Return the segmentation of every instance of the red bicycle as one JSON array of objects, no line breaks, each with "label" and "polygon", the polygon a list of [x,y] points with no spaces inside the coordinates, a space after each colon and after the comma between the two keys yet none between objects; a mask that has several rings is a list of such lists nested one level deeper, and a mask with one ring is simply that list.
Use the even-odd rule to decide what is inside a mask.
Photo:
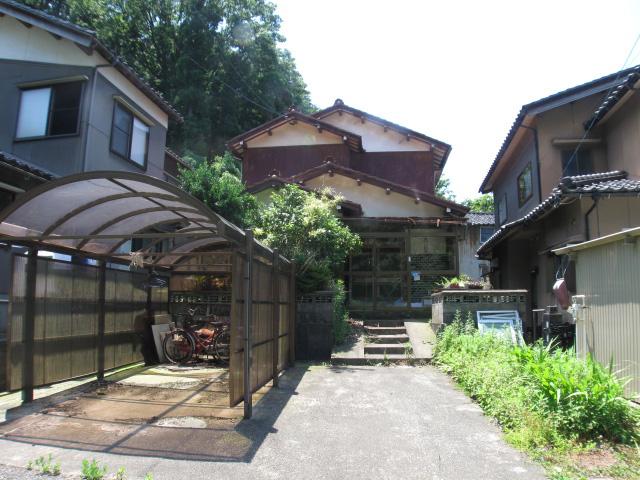
[{"label": "red bicycle", "polygon": [[[227,365],[230,357],[230,320],[226,317],[210,316],[203,319],[199,322],[194,322],[195,309],[189,309],[188,314],[183,322],[183,327],[171,326],[163,341],[163,349],[165,356],[170,362],[180,364],[189,362],[194,356],[205,355],[213,356],[216,361]],[[198,329],[197,324],[205,324]]]}]

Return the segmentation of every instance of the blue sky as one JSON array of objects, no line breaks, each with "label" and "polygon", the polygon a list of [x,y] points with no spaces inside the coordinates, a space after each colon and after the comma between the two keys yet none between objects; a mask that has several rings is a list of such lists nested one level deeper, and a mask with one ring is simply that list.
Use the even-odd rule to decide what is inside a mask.
[{"label": "blue sky", "polygon": [[[327,107],[338,97],[350,105],[447,142],[454,146],[445,171],[459,200],[474,196],[521,105],[561,90],[619,70],[640,33],[640,0],[581,1],[565,0],[526,2],[515,1],[327,0],[276,0],[277,10],[282,19],[282,32],[287,39],[284,46],[292,52],[317,107]],[[632,53],[627,66],[640,63],[640,43]]]}]

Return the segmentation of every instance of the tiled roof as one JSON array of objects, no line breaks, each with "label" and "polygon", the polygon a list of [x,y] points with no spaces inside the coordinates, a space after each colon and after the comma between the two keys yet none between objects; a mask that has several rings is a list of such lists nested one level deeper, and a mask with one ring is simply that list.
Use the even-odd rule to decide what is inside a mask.
[{"label": "tiled roof", "polygon": [[56,175],[44,169],[35,166],[26,161],[21,159],[14,155],[6,152],[0,151],[0,162],[5,163],[31,174],[39,177],[45,180],[51,180],[57,177]]},{"label": "tiled roof", "polygon": [[481,192],[486,193],[486,186],[499,164],[502,158],[523,122],[526,116],[534,109],[542,107],[567,97],[577,95],[583,92],[589,95],[593,94],[592,89],[601,86],[603,90],[607,88],[608,83],[616,80],[620,78],[625,78],[630,74],[635,72],[638,67],[633,67],[620,71],[562,91],[522,106],[512,125],[495,158],[480,187]]},{"label": "tiled roof", "polygon": [[469,212],[466,217],[468,224],[473,225],[495,225],[495,215],[493,212],[489,213],[483,213]]},{"label": "tiled roof", "polygon": [[560,206],[563,199],[570,196],[590,195],[588,196],[611,195],[634,193],[640,194],[640,180],[628,179],[625,171],[612,171],[602,173],[561,178],[560,182],[553,190],[550,196],[523,217],[502,226],[478,249],[477,254],[480,256],[496,245],[509,233],[519,226],[530,224],[546,215]]},{"label": "tiled roof", "polygon": [[95,49],[121,73],[173,119],[178,122],[182,122],[183,118],[168,101],[165,100],[161,93],[152,87],[125,62],[112,51],[103,44],[97,37],[95,31],[81,27],[73,23],[60,18],[37,9],[32,8],[13,0],[0,0],[0,7],[8,7],[8,13],[15,12],[19,12],[32,18],[36,18],[70,32],[85,38],[89,45],[88,49],[91,50]]},{"label": "tiled roof", "polygon": [[594,112],[591,118],[584,122],[584,129],[589,130],[595,126],[618,102],[623,97],[631,90],[640,78],[640,65],[633,67],[631,72],[623,76],[621,82],[616,88],[612,89],[611,93],[607,96]]}]

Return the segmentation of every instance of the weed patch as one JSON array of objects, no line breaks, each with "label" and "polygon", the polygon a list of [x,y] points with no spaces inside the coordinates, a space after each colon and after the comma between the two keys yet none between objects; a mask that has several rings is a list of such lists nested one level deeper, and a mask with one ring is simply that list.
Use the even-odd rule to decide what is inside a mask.
[{"label": "weed patch", "polygon": [[636,445],[640,438],[639,414],[624,397],[624,383],[616,377],[610,364],[607,368],[590,358],[578,359],[573,352],[546,347],[539,343],[531,346],[512,344],[496,336],[479,334],[473,323],[468,321],[463,323],[457,314],[458,320],[444,328],[438,336],[434,356],[435,363],[455,379],[468,395],[476,401],[486,413],[496,419],[503,429],[507,440],[545,465],[554,478],[585,478],[594,474],[610,476],[616,478],[640,478],[626,475],[635,468],[640,458]]}]

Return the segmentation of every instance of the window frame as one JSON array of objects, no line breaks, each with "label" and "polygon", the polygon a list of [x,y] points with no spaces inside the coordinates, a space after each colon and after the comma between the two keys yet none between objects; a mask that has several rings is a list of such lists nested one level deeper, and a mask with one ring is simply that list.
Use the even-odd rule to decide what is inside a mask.
[{"label": "window frame", "polygon": [[[576,149],[562,149],[560,153],[562,173],[561,177],[572,176],[578,176],[587,175],[595,173],[593,157],[591,149],[583,147]],[[569,160],[573,155],[575,151],[575,161],[572,162],[576,169],[575,173],[569,172],[564,170],[571,170],[567,166]],[[589,171],[583,171],[582,168],[584,162],[589,162]]]},{"label": "window frame", "polygon": [[[148,162],[149,148],[152,124],[151,126],[148,121],[138,114],[128,105],[114,97],[109,145],[109,151],[114,155],[128,162],[145,171],[147,170]],[[127,155],[124,156],[113,148],[113,135],[115,127],[115,117],[117,108],[120,108],[132,117],[129,123],[130,129],[127,148]],[[146,139],[144,160],[142,165],[131,158],[131,151],[133,142],[134,124],[134,119],[136,119],[147,127],[148,131],[146,135]]]},{"label": "window frame", "polygon": [[[517,178],[517,190],[519,206],[520,207],[524,206],[533,196],[533,171],[531,162],[527,162],[529,163],[524,167],[520,173]],[[529,191],[526,197],[522,198],[521,184],[521,180],[528,171],[529,179]]]},{"label": "window frame", "polygon": [[[80,135],[80,126],[85,93],[85,85],[86,81],[83,77],[79,79],[73,79],[58,81],[52,80],[49,82],[35,82],[31,84],[16,85],[20,92],[15,122],[14,137],[14,142],[21,142],[72,137]],[[51,91],[47,108],[46,131],[45,135],[39,135],[20,137],[18,135],[19,120],[23,102],[23,94],[27,91],[37,90],[50,89]],[[78,104],[78,113],[74,132],[53,135],[49,133],[51,129],[55,94],[55,88],[60,85],[69,85],[67,84],[80,83],[80,92]]]},{"label": "window frame", "polygon": [[[507,198],[506,193],[504,193],[501,200],[498,203],[497,214],[498,212],[498,225],[502,225],[506,223],[508,217],[507,206]],[[504,218],[502,218],[502,211],[504,211]]]},{"label": "window frame", "polygon": [[[496,228],[493,226],[488,226],[484,225],[486,226],[480,226],[479,239],[481,244],[485,243],[496,231]],[[491,231],[491,232],[487,238],[483,241],[482,238],[483,234],[483,230],[487,230],[488,229],[492,230]]]}]

